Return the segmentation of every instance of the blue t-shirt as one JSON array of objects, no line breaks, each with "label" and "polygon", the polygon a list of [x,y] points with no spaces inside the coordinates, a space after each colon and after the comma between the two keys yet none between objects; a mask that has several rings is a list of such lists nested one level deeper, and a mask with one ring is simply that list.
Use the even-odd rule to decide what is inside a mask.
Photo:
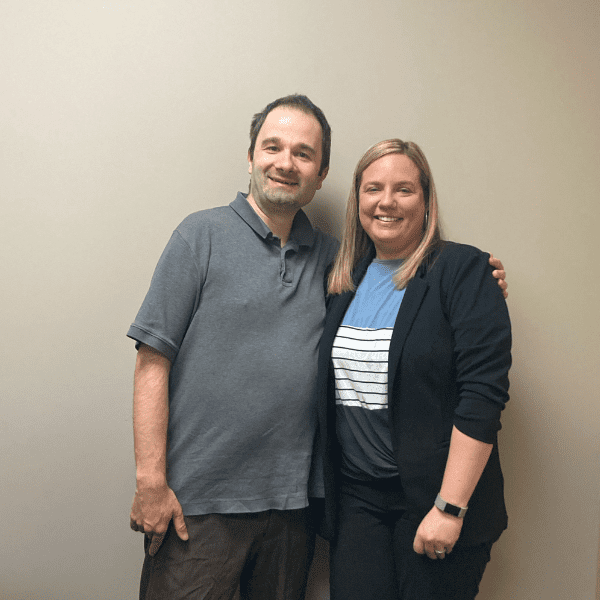
[{"label": "blue t-shirt", "polygon": [[388,419],[388,356],[390,341],[398,312],[405,290],[396,290],[392,278],[394,273],[401,264],[402,260],[376,260],[371,263],[362,280],[339,328],[332,349],[332,359],[335,376],[335,382],[337,435],[342,448],[342,473],[353,478],[363,480],[387,478],[399,475],[393,454]]}]

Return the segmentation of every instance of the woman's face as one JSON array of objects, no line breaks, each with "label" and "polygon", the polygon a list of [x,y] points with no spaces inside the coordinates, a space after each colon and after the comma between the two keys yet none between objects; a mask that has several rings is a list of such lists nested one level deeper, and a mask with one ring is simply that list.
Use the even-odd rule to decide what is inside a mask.
[{"label": "woman's face", "polygon": [[420,243],[423,233],[425,210],[424,194],[421,186],[419,169],[407,155],[392,153],[375,160],[363,173],[359,193],[359,218],[364,229],[374,244],[377,252],[377,258],[385,260],[408,257]]}]

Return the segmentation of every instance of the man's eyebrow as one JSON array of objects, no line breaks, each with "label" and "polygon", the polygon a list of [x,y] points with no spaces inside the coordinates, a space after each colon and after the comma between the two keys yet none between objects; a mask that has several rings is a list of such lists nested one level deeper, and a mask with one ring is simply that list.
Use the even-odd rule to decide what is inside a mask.
[{"label": "man's eyebrow", "polygon": [[299,148],[304,151],[305,151],[314,155],[316,155],[316,150],[311,146],[307,144],[300,144]]},{"label": "man's eyebrow", "polygon": [[[281,142],[281,138],[274,136],[267,138],[263,139],[261,143],[261,147],[264,147],[273,144],[279,145]],[[300,143],[296,148],[309,153],[313,155],[317,155],[317,151],[311,146],[304,143]]]},{"label": "man's eyebrow", "polygon": [[263,146],[275,143],[275,144],[279,144],[280,142],[280,138],[273,136],[275,137],[266,138],[261,142],[261,146]]}]

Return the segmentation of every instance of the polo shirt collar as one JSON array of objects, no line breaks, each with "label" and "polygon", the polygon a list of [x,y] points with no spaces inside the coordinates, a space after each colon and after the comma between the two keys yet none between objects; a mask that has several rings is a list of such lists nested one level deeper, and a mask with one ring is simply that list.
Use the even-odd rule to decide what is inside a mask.
[{"label": "polo shirt collar", "polygon": [[[238,191],[237,197],[229,205],[257,234],[265,240],[272,238],[273,235],[269,228],[254,210],[247,200],[247,194]],[[293,222],[289,240],[294,242],[299,246],[305,246],[312,247],[315,239],[315,234],[312,226],[306,214],[300,209],[295,217]]]}]

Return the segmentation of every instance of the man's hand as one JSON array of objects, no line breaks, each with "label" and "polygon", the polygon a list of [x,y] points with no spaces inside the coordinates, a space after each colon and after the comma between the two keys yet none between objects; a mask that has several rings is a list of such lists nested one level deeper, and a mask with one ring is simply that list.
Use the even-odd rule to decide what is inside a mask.
[{"label": "man's hand", "polygon": [[464,519],[444,513],[434,506],[419,525],[413,544],[414,551],[419,554],[426,554],[431,559],[442,559],[451,552],[460,535]]},{"label": "man's hand", "polygon": [[506,274],[502,262],[497,258],[490,254],[489,264],[495,269],[491,274],[498,280],[498,284],[502,290],[504,298],[506,299],[508,295],[507,289],[508,285],[506,281],[505,282]]},{"label": "man's hand", "polygon": [[160,547],[164,538],[171,519],[178,536],[185,541],[189,540],[181,506],[174,493],[166,484],[159,486],[137,486],[130,515],[130,527],[135,531],[142,532],[150,536],[151,540],[149,551],[149,556],[154,556]]}]

